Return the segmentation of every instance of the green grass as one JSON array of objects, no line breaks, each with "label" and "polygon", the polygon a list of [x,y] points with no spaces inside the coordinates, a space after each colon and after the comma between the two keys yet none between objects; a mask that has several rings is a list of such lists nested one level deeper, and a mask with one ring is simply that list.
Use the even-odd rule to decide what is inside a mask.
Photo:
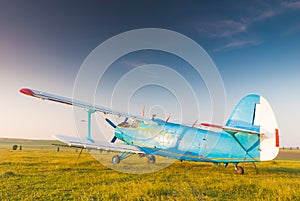
[{"label": "green grass", "polygon": [[[157,172],[145,174],[126,174],[105,167],[85,151],[77,162],[78,153],[74,149],[62,148],[60,152],[56,152],[56,148],[51,146],[33,149],[24,147],[22,151],[16,150],[0,149],[0,200],[300,200],[300,161],[279,160],[257,163],[257,172],[251,163],[242,164],[245,169],[245,175],[235,175],[232,164],[226,168],[217,166],[207,163],[181,162],[177,161],[170,166]],[[146,159],[134,157],[127,159],[130,163],[147,164]],[[109,159],[113,154],[104,152],[101,157]],[[158,164],[163,160],[158,157]],[[126,163],[120,165],[125,167]]]}]

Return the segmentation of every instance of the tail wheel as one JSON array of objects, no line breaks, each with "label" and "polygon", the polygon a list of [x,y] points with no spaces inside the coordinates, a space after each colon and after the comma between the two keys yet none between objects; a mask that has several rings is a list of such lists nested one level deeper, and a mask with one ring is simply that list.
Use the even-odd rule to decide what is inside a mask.
[{"label": "tail wheel", "polygon": [[244,174],[244,170],[243,167],[239,166],[236,166],[235,169],[237,174],[239,174],[243,175]]},{"label": "tail wheel", "polygon": [[121,163],[120,162],[120,156],[119,155],[115,155],[114,157],[113,155],[112,162],[112,163],[117,164]]},{"label": "tail wheel", "polygon": [[156,159],[154,155],[149,155],[148,158],[148,163],[153,164],[156,162]]}]

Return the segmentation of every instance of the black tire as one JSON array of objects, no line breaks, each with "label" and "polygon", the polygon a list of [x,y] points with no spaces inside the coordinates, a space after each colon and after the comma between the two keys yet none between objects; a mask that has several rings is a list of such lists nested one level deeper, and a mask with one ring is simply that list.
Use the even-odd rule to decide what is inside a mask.
[{"label": "black tire", "polygon": [[118,155],[116,155],[112,157],[112,163],[115,164],[119,164],[120,162],[120,156]]},{"label": "black tire", "polygon": [[236,173],[239,174],[243,175],[244,174],[244,170],[243,167],[239,166],[237,166],[236,169]]},{"label": "black tire", "polygon": [[155,156],[153,155],[149,155],[148,158],[148,163],[151,164],[155,164],[156,160]]}]

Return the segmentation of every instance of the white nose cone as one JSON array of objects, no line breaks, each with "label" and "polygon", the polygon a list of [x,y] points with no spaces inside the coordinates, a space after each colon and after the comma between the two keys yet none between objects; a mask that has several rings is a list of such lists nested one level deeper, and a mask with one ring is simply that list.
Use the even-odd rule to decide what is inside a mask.
[{"label": "white nose cone", "polygon": [[278,154],[279,150],[279,134],[277,122],[273,111],[270,105],[266,99],[261,96],[260,97],[260,104],[256,104],[255,117],[254,121],[254,125],[259,125],[260,127],[260,132],[264,134],[262,136],[261,134],[260,145],[260,160],[263,161],[271,160],[275,158]]}]

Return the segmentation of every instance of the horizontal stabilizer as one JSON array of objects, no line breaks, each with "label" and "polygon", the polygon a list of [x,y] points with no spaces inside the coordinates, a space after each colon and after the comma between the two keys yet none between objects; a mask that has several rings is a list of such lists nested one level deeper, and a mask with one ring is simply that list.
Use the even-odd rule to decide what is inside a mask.
[{"label": "horizontal stabilizer", "polygon": [[209,128],[214,128],[221,129],[227,132],[231,133],[234,132],[232,133],[242,132],[250,134],[255,134],[259,135],[263,134],[255,131],[243,129],[235,128],[233,127],[223,126],[207,123],[201,123],[201,126]]}]

